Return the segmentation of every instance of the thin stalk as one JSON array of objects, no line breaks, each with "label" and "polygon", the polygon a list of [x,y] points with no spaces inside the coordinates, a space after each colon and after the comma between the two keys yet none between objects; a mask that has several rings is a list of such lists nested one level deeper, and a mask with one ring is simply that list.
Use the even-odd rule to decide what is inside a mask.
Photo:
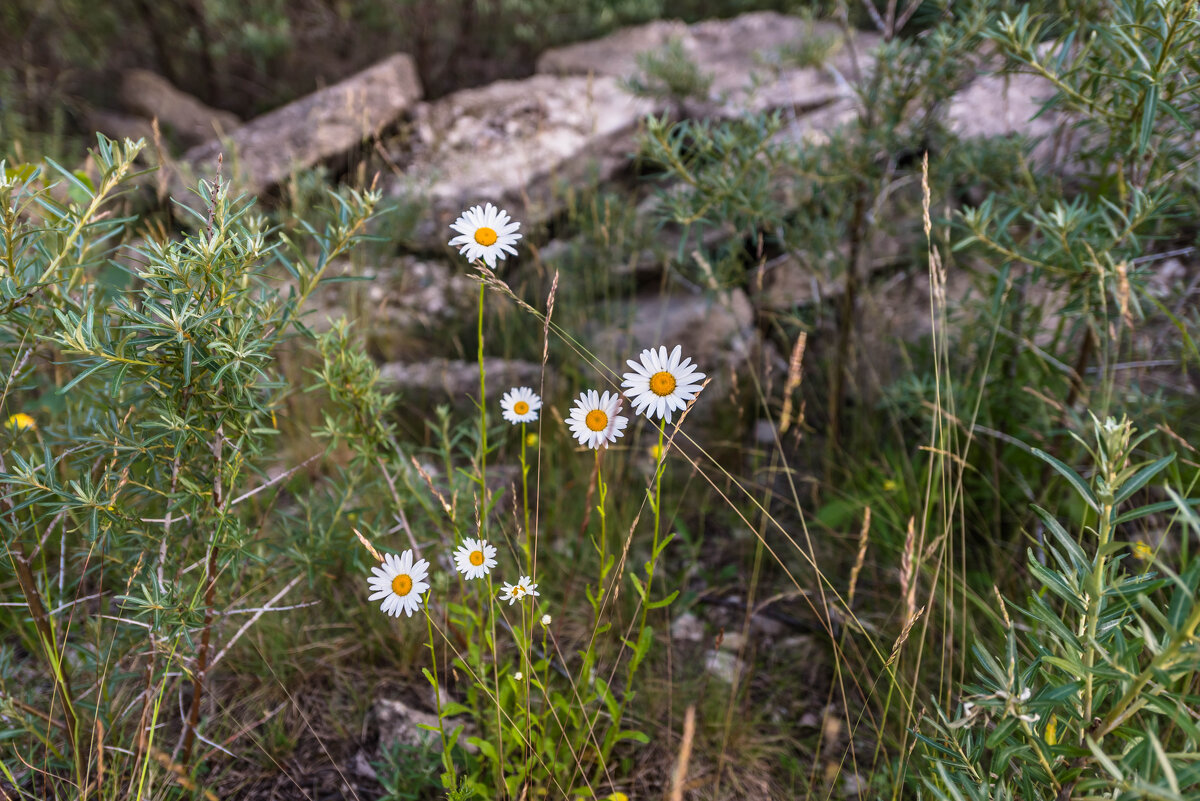
[{"label": "thin stalk", "polygon": [[[650,599],[657,562],[660,554],[661,510],[661,490],[662,478],[665,471],[665,420],[660,419],[658,426],[658,443],[655,453],[659,455],[654,480],[654,488],[651,506],[653,517],[653,535],[651,556],[646,565],[645,596],[641,601],[641,610],[636,637],[632,642],[640,644],[647,622]],[[633,682],[636,673],[632,660],[626,676],[625,688],[616,714],[613,718],[610,731],[615,735],[619,730],[632,688]],[[615,742],[606,736],[604,752],[601,756],[601,766],[603,766]]]},{"label": "thin stalk", "polygon": [[477,354],[480,377],[480,393],[479,397],[480,419],[480,474],[479,478],[482,498],[480,520],[480,538],[486,538],[486,533],[488,514],[486,474],[487,439],[486,373],[484,362],[484,322],[485,284],[481,281],[479,291],[478,308],[477,347]]},{"label": "thin stalk", "polygon": [[437,714],[439,733],[443,750],[443,764],[449,770],[453,763],[449,759],[448,745],[445,734],[441,700],[440,683],[438,675],[438,662],[433,639],[432,622],[429,612],[429,599],[431,592],[426,595],[426,601],[423,606],[427,623],[428,645],[431,654],[432,672],[434,683],[435,706]]},{"label": "thin stalk", "polygon": [[532,543],[532,536],[530,526],[530,511],[528,493],[528,476],[529,468],[526,453],[526,422],[521,422],[521,440],[520,455],[523,510],[525,541],[525,556],[528,574],[533,576],[532,557],[533,550]]},{"label": "thin stalk", "polygon": [[1111,503],[1103,503],[1101,509],[1098,530],[1099,541],[1097,558],[1088,582],[1088,606],[1086,614],[1085,659],[1084,680],[1085,721],[1091,721],[1093,717],[1093,681],[1096,650],[1095,640],[1103,597],[1104,572],[1106,567],[1107,559],[1104,553],[1111,536],[1112,527],[1111,523],[1113,507]]},{"label": "thin stalk", "polygon": [[495,594],[490,572],[487,578],[488,605],[490,632],[490,643],[492,651],[492,660],[494,690],[493,694],[496,719],[496,757],[497,788],[505,788],[504,772],[503,725],[500,704],[500,690],[498,670],[498,660],[496,652],[496,629]]}]

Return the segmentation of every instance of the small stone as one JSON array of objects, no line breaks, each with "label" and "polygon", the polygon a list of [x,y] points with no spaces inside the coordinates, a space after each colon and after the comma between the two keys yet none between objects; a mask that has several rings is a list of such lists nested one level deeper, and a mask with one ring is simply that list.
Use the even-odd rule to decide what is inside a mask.
[{"label": "small stone", "polygon": [[745,668],[744,662],[731,652],[722,649],[707,652],[705,663],[705,669],[713,676],[727,683],[732,684]]},{"label": "small stone", "polygon": [[705,637],[705,627],[698,617],[690,612],[686,612],[675,619],[671,625],[671,639],[694,642],[702,642]]}]

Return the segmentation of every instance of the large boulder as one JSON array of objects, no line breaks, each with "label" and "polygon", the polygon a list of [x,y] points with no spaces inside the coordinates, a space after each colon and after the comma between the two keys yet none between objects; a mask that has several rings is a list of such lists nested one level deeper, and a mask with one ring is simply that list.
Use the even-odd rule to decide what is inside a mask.
[{"label": "large boulder", "polygon": [[527,228],[546,221],[565,208],[565,188],[609,179],[627,162],[635,146],[635,135],[644,116],[659,110],[653,102],[630,95],[612,77],[562,77],[536,75],[520,81],[500,81],[481,88],[461,91],[416,108],[416,140],[406,144],[407,152],[395,155],[395,161],[409,165],[392,189],[394,195],[416,196],[428,204],[428,213],[418,223],[414,236],[422,247],[443,247],[453,235],[449,226],[466,207],[490,201],[506,209]]},{"label": "large boulder", "polygon": [[226,168],[232,167],[239,188],[257,194],[287,179],[294,170],[307,168],[353,149],[394,123],[422,96],[422,89],[412,58],[405,54],[396,54],[353,76],[261,116],[230,132],[227,137],[189,150],[183,159],[196,170],[209,173],[219,154],[224,153]]},{"label": "large boulder", "polygon": [[[385,363],[380,368],[380,385],[384,391],[401,393],[408,397],[428,398],[443,402],[447,399],[458,402],[470,397],[478,398],[479,382],[479,369],[477,361],[471,361],[434,358],[412,363]],[[486,357],[484,363],[488,400],[498,400],[501,394],[516,386],[540,386],[541,364],[493,357]]]},{"label": "large boulder", "polygon": [[[607,311],[617,317],[613,322],[593,324],[583,335],[585,345],[605,364],[619,374],[628,371],[625,359],[636,358],[643,349],[664,346],[670,349],[680,344],[684,356],[691,357],[700,370],[720,383],[726,378],[730,367],[745,364],[756,352],[761,338],[754,326],[754,311],[745,293],[740,288],[716,293],[647,292],[625,303],[610,303]],[[721,394],[727,387],[719,387],[709,394]],[[593,319],[603,319],[603,310],[598,310]]]},{"label": "large boulder", "polygon": [[946,122],[951,131],[963,138],[997,137],[1018,135],[1036,141],[1032,156],[1037,161],[1048,166],[1067,157],[1057,136],[1066,131],[1065,116],[1058,112],[1039,114],[1044,103],[1058,91],[1042,76],[1024,73],[982,74],[951,99],[946,110]]},{"label": "large boulder", "polygon": [[159,74],[141,69],[132,69],[123,74],[120,89],[120,99],[128,111],[149,119],[158,119],[163,135],[185,147],[201,144],[229,133],[241,124],[240,118],[230,112],[209,107],[191,95],[177,88]]},{"label": "large boulder", "polygon": [[[449,341],[447,334],[463,321],[471,319],[475,309],[477,284],[469,278],[463,266],[403,254],[395,259],[372,260],[362,276],[368,280],[327,282],[309,302],[309,323],[315,330],[324,330],[332,319],[348,315],[361,329],[369,351],[384,362],[398,362],[430,356],[447,355],[452,348],[440,353],[436,351],[436,343]],[[331,266],[330,275],[341,276],[353,274],[348,262]]]},{"label": "large boulder", "polygon": [[660,53],[674,40],[688,57],[711,78],[708,100],[685,108],[693,116],[734,117],[743,114],[779,109],[807,112],[848,96],[858,63],[865,63],[865,53],[878,44],[878,36],[860,32],[853,33],[854,41],[848,46],[840,26],[767,11],[747,13],[728,20],[711,20],[688,25],[675,21],[659,21],[621,30],[604,38],[548,50],[538,59],[537,72],[561,75],[594,75],[628,79],[640,73],[639,56]]}]

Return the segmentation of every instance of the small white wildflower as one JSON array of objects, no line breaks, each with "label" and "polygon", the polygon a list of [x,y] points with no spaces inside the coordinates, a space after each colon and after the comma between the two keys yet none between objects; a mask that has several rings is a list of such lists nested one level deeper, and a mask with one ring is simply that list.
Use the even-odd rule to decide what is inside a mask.
[{"label": "small white wildflower", "polygon": [[522,671],[518,671],[513,674],[513,679],[517,681],[521,681],[524,677]]},{"label": "small white wildflower", "polygon": [[540,618],[541,625],[548,627],[552,621],[551,615],[545,614]]},{"label": "small white wildflower", "polygon": [[523,236],[517,232],[520,222],[511,222],[507,212],[487,203],[484,207],[474,206],[463,213],[450,227],[458,233],[448,244],[459,248],[461,254],[471,261],[482,259],[490,269],[495,269],[497,258],[504,260],[507,254],[518,255],[514,245]]},{"label": "small white wildflower", "polygon": [[504,583],[498,597],[502,600],[508,600],[510,606],[517,601],[521,600],[524,596],[525,592],[519,582],[515,584]]},{"label": "small white wildflower", "polygon": [[705,374],[697,371],[690,358],[681,360],[681,347],[676,345],[669,355],[666,346],[643,350],[638,361],[627,360],[627,364],[635,371],[623,375],[626,396],[630,398],[635,412],[639,414],[645,413],[651,419],[658,417],[670,422],[674,411],[682,411],[701,389]]},{"label": "small white wildflower", "polygon": [[502,415],[504,419],[513,424],[526,423],[536,421],[538,417],[538,411],[542,405],[541,399],[529,387],[517,387],[504,394],[501,400]]},{"label": "small white wildflower", "polygon": [[498,549],[481,539],[468,539],[464,540],[462,545],[453,553],[457,569],[467,580],[484,578],[497,564],[496,555]]},{"label": "small white wildflower", "polygon": [[588,390],[578,397],[568,419],[568,425],[576,439],[582,444],[594,449],[607,445],[623,435],[623,431],[628,423],[628,418],[619,414],[621,403],[620,395],[606,391],[602,395],[595,390]]},{"label": "small white wildflower", "polygon": [[373,591],[368,600],[373,601],[382,599],[381,610],[387,614],[398,617],[402,611],[410,617],[422,605],[422,596],[430,587],[426,580],[428,573],[428,561],[423,559],[415,562],[412,550],[405,550],[401,555],[387,554],[382,565],[371,568],[373,576],[369,578],[369,587]]}]

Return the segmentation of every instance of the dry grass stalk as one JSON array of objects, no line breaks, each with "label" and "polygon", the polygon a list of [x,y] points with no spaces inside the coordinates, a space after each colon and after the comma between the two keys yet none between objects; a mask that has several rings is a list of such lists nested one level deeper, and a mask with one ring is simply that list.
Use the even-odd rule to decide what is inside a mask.
[{"label": "dry grass stalk", "polygon": [[[783,406],[780,419],[779,431],[781,435],[787,432],[793,421],[793,395],[800,385],[802,380],[801,368],[806,347],[807,333],[801,331],[794,345],[789,363],[788,375],[785,384]],[[804,419],[803,405],[799,414],[796,418],[796,423],[802,423]]]},{"label": "dry grass stalk", "polygon": [[695,706],[690,704],[685,713],[681,746],[672,779],[672,786],[670,801],[682,801],[684,787],[695,731]]},{"label": "dry grass stalk", "polygon": [[353,530],[358,539],[372,556],[378,561],[382,563],[384,561],[383,557],[374,547],[364,535],[356,528]]},{"label": "dry grass stalk", "polygon": [[916,614],[916,567],[915,518],[910,518],[908,525],[901,565],[901,591],[905,600],[906,618],[906,628],[912,624]]},{"label": "dry grass stalk", "polygon": [[865,510],[859,537],[858,549],[855,562],[851,570],[846,605],[848,609],[852,607],[860,572],[864,564],[871,519],[871,510],[868,505]]},{"label": "dry grass stalk", "polygon": [[901,649],[909,637],[914,626],[923,614],[925,610],[924,605],[909,618],[894,644],[886,664],[885,668],[890,667],[897,659]]}]

